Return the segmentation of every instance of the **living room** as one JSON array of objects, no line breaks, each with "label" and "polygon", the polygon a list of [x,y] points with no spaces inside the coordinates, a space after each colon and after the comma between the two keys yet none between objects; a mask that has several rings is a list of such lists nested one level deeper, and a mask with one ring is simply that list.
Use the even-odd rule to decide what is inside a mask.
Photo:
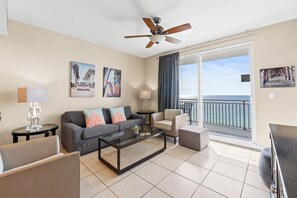
[{"label": "living room", "polygon": [[[212,24],[213,19],[203,23],[205,28],[196,27],[196,21],[202,22],[202,17],[209,17],[210,14],[173,17],[175,13],[168,13],[161,11],[171,5],[173,11],[186,8],[181,1],[158,3],[153,3],[129,1],[129,6],[122,2],[118,9],[110,3],[86,4],[85,8],[83,2],[79,2],[75,5],[66,7],[72,2],[64,2],[65,10],[53,9],[60,3],[44,1],[45,6],[36,1],[24,2],[7,1],[3,0],[0,4],[0,12],[6,16],[0,19],[1,26],[0,43],[0,58],[1,75],[0,110],[1,114],[0,129],[0,145],[13,144],[13,138],[11,133],[14,129],[27,126],[28,103],[18,103],[17,89],[21,87],[29,87],[46,88],[48,92],[48,98],[46,102],[39,103],[42,109],[40,120],[40,124],[51,123],[58,125],[57,134],[61,138],[61,115],[68,111],[78,111],[100,107],[104,108],[130,106],[133,114],[142,109],[142,101],[139,97],[141,90],[151,90],[151,98],[149,102],[149,109],[158,113],[158,81],[159,57],[176,52],[182,57],[245,43],[252,45],[251,77],[252,91],[254,106],[253,119],[253,148],[233,147],[228,141],[222,142],[211,140],[210,145],[218,156],[208,153],[218,163],[223,153],[232,154],[240,150],[243,157],[248,152],[244,176],[241,182],[239,194],[224,194],[225,191],[207,184],[204,179],[189,184],[190,197],[204,197],[196,192],[199,187],[214,192],[217,197],[250,197],[245,194],[251,192],[251,188],[266,198],[268,193],[267,187],[262,184],[246,181],[247,173],[257,168],[257,164],[260,153],[257,149],[271,146],[269,123],[297,126],[296,113],[297,108],[296,104],[297,94],[296,87],[284,88],[260,88],[260,69],[284,66],[295,66],[297,62],[297,28],[296,1],[275,1],[270,9],[263,2],[259,7],[257,1],[233,3],[240,7],[230,7],[237,10],[228,17],[220,19],[217,23]],[[152,196],[175,197],[164,185],[164,180],[177,169],[185,161],[194,155],[193,150],[176,147],[171,138],[167,138],[167,152],[182,158],[182,162],[173,161],[179,165],[172,169],[163,171],[164,177],[156,183],[145,180],[150,185],[138,186],[142,191],[138,194],[132,195],[116,188],[116,184],[124,179],[129,177],[142,184],[136,171],[151,162],[151,167],[162,166],[162,162],[158,162],[148,161],[133,171],[129,171],[107,182],[98,175],[101,170],[108,168],[98,160],[97,151],[81,157],[81,190],[81,197],[147,197]],[[150,32],[141,18],[147,17],[152,18],[159,15],[162,19],[161,24],[165,28],[190,22],[193,30],[177,37],[188,44],[175,45],[168,43],[163,48],[162,43],[154,45],[147,50],[145,46],[149,40],[144,38],[126,40],[123,36],[137,34],[146,34]],[[95,65],[95,82],[94,97],[71,97],[70,83],[72,74],[71,61]],[[121,97],[107,97],[103,96],[105,67],[121,70]],[[112,36],[118,35],[107,29],[118,29],[110,21],[122,21],[127,26],[120,38]],[[260,7],[263,13],[255,16],[242,13],[249,21],[239,17],[240,12],[246,11],[243,6],[250,8]],[[80,8],[87,9],[85,13],[92,13],[81,18],[77,24],[72,19],[72,14]],[[212,2],[219,4],[211,14],[223,8],[228,7],[227,3]],[[212,34],[208,37],[196,37],[191,40],[191,35],[198,35],[200,30],[203,35],[208,31]],[[232,29],[228,23],[237,22],[230,19],[238,17],[237,26]],[[219,23],[224,23],[228,30],[215,28]],[[200,10],[206,10],[215,5],[210,3]],[[123,40],[120,46],[116,44],[117,40]],[[18,142],[24,142],[25,138],[20,137]],[[42,134],[31,139],[43,138]],[[221,17],[222,12],[218,12],[217,19]],[[120,10],[121,5],[128,11]],[[104,20],[110,23],[102,25]],[[92,29],[96,34],[88,32]],[[60,14],[65,18],[59,19]],[[102,12],[96,16],[95,12]],[[178,197],[180,192],[175,192]],[[206,25],[210,26],[207,31]],[[102,38],[98,39],[95,35]]]}]

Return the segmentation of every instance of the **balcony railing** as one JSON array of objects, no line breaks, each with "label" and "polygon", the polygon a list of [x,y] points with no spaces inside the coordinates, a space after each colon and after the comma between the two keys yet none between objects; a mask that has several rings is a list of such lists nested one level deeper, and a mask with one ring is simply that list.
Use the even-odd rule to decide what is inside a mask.
[{"label": "balcony railing", "polygon": [[[251,115],[250,100],[227,100],[207,99],[203,99],[202,105],[203,109],[203,120],[204,124],[209,125],[209,124],[216,125],[239,128],[243,130],[251,130]],[[185,111],[189,114],[189,119],[190,123],[198,123],[198,114],[199,106],[197,100],[193,99],[180,99],[179,104],[181,109]],[[190,111],[185,107],[191,107]]]}]

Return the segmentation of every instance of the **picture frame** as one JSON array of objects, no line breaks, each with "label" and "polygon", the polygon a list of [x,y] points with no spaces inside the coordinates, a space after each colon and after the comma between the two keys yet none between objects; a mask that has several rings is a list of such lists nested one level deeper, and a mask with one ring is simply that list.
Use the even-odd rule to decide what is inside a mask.
[{"label": "picture frame", "polygon": [[73,61],[71,61],[71,72],[70,93],[70,97],[94,97],[95,95],[95,65],[84,63]]},{"label": "picture frame", "polygon": [[104,67],[103,70],[103,97],[121,97],[121,70],[112,68]]},{"label": "picture frame", "polygon": [[281,67],[277,67],[260,69],[260,87],[263,88],[283,87],[295,87],[295,66],[285,66]]}]

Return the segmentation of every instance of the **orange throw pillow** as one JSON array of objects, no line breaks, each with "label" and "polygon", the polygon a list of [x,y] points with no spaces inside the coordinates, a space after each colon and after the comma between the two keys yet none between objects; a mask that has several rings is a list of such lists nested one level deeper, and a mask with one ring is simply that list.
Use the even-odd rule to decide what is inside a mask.
[{"label": "orange throw pillow", "polygon": [[116,108],[110,108],[110,112],[112,120],[112,123],[116,123],[120,122],[125,121],[127,120],[125,114],[124,109],[123,107],[120,107]]},{"label": "orange throw pillow", "polygon": [[102,111],[102,109],[100,108],[96,109],[93,109],[83,110],[85,116],[86,122],[86,127],[89,128],[100,125],[104,125],[106,124],[104,118]]}]

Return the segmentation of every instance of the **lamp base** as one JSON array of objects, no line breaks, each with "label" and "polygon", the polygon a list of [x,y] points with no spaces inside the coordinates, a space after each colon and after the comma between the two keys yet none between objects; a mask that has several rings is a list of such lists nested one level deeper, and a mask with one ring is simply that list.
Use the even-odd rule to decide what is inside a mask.
[{"label": "lamp base", "polygon": [[144,99],[143,102],[142,106],[142,110],[148,110],[148,100]]},{"label": "lamp base", "polygon": [[37,102],[32,102],[29,107],[29,111],[27,115],[27,120],[30,121],[30,126],[27,126],[26,129],[28,131],[37,131],[41,129],[43,125],[39,124],[39,119],[41,111],[41,108]]},{"label": "lamp base", "polygon": [[38,124],[36,125],[28,126],[26,127],[26,131],[32,131],[30,132],[35,131],[39,131],[43,126],[44,125]]}]

